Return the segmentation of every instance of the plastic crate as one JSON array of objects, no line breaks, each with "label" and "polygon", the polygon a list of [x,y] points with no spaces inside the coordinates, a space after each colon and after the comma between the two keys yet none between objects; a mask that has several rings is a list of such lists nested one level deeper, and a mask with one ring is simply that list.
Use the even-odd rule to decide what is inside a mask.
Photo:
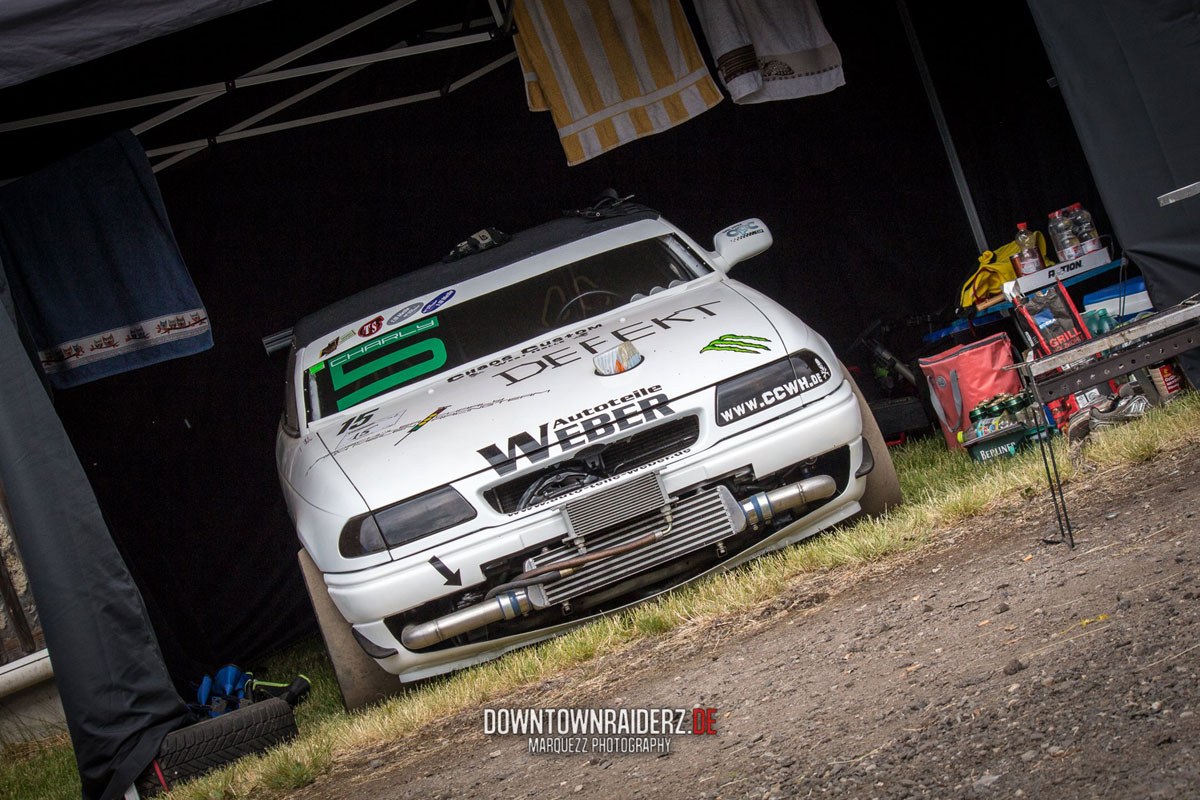
[{"label": "plastic crate", "polygon": [[1014,455],[1027,444],[1029,431],[1023,426],[1017,425],[990,435],[976,439],[967,444],[967,449],[974,461],[985,462]]}]

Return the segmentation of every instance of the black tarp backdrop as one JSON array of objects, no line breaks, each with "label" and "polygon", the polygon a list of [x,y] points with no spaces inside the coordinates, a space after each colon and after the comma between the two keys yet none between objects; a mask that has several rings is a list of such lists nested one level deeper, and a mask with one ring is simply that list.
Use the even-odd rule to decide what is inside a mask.
[{"label": "black tarp backdrop", "polygon": [[[761,216],[774,231],[775,247],[733,273],[788,305],[845,352],[859,331],[876,318],[896,319],[951,308],[977,254],[895,7],[890,0],[823,5],[826,23],[844,55],[847,85],[825,96],[740,107],[727,101],[679,127],[568,169],[549,117],[527,112],[516,62],[441,100],[217,147],[158,175],[177,239],[213,322],[215,346],[205,353],[58,393],[56,404],[149,607],[172,674],[180,686],[226,661],[247,664],[311,629],[312,621],[294,558],[296,545],[274,475],[273,436],[281,405],[283,358],[265,356],[259,339],[333,300],[436,259],[485,224],[516,231],[590,200],[605,186],[635,194],[706,244],[715,230],[748,216]],[[913,17],[993,247],[1008,241],[1018,220],[1038,225],[1048,211],[1079,199],[1104,218],[1059,95],[1045,83],[1051,73],[1025,6],[995,2],[973,4],[969,20],[915,7]],[[252,68],[320,32],[361,13],[371,4],[363,0],[328,9],[325,3],[271,3],[93,64],[79,96],[68,93],[74,69],[0,94],[8,118],[80,105],[209,81]],[[326,106],[297,108],[298,115],[404,93],[397,83],[426,90],[508,51],[500,42],[370,70],[335,91]],[[18,175],[99,133],[92,122],[21,137],[21,147],[0,152],[0,170]],[[158,130],[148,146],[197,137],[196,130]],[[145,110],[118,120],[128,126],[150,115]],[[404,37],[379,33],[381,47]],[[211,131],[224,122],[214,110]]]},{"label": "black tarp backdrop", "polygon": [[[1148,0],[1134,4],[1117,0],[1030,0],[1030,5],[1099,188],[1128,256],[1143,272],[1152,302],[1159,308],[1169,307],[1200,290],[1200,197],[1192,197],[1160,208],[1157,197],[1200,180],[1200,3],[1195,0]],[[1179,359],[1194,386],[1200,386],[1200,354],[1192,350]]]}]

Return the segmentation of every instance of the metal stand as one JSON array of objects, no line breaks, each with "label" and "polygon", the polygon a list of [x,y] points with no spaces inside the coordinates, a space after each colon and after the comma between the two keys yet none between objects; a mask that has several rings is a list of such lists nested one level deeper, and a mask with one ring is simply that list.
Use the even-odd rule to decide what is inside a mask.
[{"label": "metal stand", "polygon": [[[1039,407],[1077,391],[1132,372],[1200,346],[1200,295],[1195,295],[1179,305],[1037,360],[1018,363],[1006,368],[1022,370]],[[1038,437],[1060,535],[1059,539],[1042,539],[1047,544],[1065,543],[1074,548],[1073,531],[1067,511],[1061,480],[1052,448],[1047,437]],[[1115,348],[1122,348],[1112,353],[1105,352]]]},{"label": "metal stand", "polygon": [[1066,542],[1070,549],[1074,548],[1073,531],[1069,517],[1061,480],[1050,440],[1050,427],[1046,420],[1043,402],[1036,380],[1031,377],[1029,381],[1039,413],[1044,417],[1040,421],[1044,427],[1044,435],[1039,435],[1038,440],[1051,497],[1059,529],[1059,539],[1042,538],[1044,544],[1058,544]]}]

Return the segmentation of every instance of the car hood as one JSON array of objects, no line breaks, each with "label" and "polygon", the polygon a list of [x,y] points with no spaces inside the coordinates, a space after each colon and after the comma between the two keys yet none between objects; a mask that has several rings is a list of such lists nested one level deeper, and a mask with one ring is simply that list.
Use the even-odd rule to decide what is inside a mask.
[{"label": "car hood", "polygon": [[[312,428],[329,453],[373,510],[484,470],[501,476],[602,440],[621,438],[635,427],[672,415],[670,402],[787,355],[781,336],[763,312],[723,281],[672,289],[550,335],[422,383],[410,391],[394,393],[318,423]],[[635,367],[619,374],[597,375],[593,358],[628,341],[645,359]],[[788,348],[807,346],[790,333]]]}]

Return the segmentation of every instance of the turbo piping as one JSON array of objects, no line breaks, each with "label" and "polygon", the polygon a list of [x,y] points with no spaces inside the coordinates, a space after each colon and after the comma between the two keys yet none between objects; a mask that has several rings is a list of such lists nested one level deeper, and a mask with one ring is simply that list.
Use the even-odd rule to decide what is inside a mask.
[{"label": "turbo piping", "polygon": [[410,650],[420,650],[464,633],[495,622],[514,619],[533,609],[525,589],[514,589],[503,593],[481,603],[464,608],[430,621],[408,625],[401,631],[401,643]]},{"label": "turbo piping", "polygon": [[836,484],[833,478],[827,475],[815,476],[765,492],[761,492],[739,501],[746,517],[747,525],[753,526],[768,522],[778,515],[794,508],[806,505],[814,501],[831,497],[836,493]]}]

